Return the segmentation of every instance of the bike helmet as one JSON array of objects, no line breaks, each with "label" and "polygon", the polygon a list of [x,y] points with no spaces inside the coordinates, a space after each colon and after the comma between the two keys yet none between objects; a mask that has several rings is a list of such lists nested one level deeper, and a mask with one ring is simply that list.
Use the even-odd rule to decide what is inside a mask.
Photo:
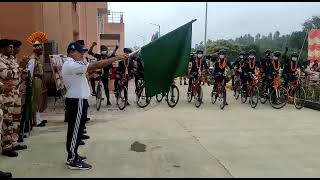
[{"label": "bike helmet", "polygon": [[252,48],[249,52],[249,54],[253,54],[256,55],[256,51],[253,49]]},{"label": "bike helmet", "polygon": [[277,51],[273,53],[273,57],[274,56],[279,58],[281,55],[282,54],[278,51]]},{"label": "bike helmet", "polygon": [[294,57],[298,58],[299,57],[298,53],[294,52],[291,54],[291,58]]},{"label": "bike helmet", "polygon": [[271,49],[267,49],[265,52],[265,54],[269,54],[272,53]]},{"label": "bike helmet", "polygon": [[245,56],[245,52],[241,51],[239,54],[240,57],[242,55]]},{"label": "bike helmet", "polygon": [[130,48],[124,48],[123,51],[124,53],[129,54],[133,52]]},{"label": "bike helmet", "polygon": [[226,50],[225,49],[221,49],[221,51],[220,49],[218,54],[221,55],[226,55]]},{"label": "bike helmet", "polygon": [[199,53],[203,54],[203,51],[202,50],[198,50],[197,49],[196,54],[201,54]]}]

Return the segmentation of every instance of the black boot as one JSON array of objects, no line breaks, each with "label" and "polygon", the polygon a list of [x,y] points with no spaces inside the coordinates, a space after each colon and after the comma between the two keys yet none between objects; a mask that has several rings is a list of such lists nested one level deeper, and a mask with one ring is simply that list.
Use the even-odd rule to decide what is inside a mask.
[{"label": "black boot", "polygon": [[19,154],[11,149],[6,149],[8,150],[3,150],[2,153],[2,155],[10,157],[17,157],[18,155]]},{"label": "black boot", "polygon": [[7,178],[12,178],[12,174],[9,172],[4,172],[0,171],[0,177]]}]

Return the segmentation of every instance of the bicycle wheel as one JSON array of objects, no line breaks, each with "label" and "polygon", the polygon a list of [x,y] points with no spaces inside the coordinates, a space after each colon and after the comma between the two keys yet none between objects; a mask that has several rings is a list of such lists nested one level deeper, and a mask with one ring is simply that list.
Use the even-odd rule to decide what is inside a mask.
[{"label": "bicycle wheel", "polygon": [[170,89],[167,94],[166,96],[167,96],[166,98],[168,106],[172,108],[175,107],[179,100],[179,90],[177,86],[175,85],[171,85]]},{"label": "bicycle wheel", "polygon": [[241,92],[239,83],[237,83],[236,87],[235,85],[234,96],[237,101],[240,95],[240,91]]},{"label": "bicycle wheel", "polygon": [[255,108],[257,106],[259,99],[259,91],[257,86],[254,86],[251,91],[250,94],[250,104],[252,108]]},{"label": "bicycle wheel", "polygon": [[227,88],[223,87],[221,97],[220,97],[222,101],[221,100],[220,109],[224,109],[224,108],[226,104],[226,89]]},{"label": "bicycle wheel", "polygon": [[241,101],[242,103],[246,103],[247,99],[247,93],[241,90]]},{"label": "bicycle wheel", "polygon": [[125,87],[120,87],[119,91],[118,92],[117,101],[117,105],[120,110],[126,109],[125,108],[127,104],[127,99],[128,101],[127,97],[128,93],[127,95],[127,88]]},{"label": "bicycle wheel", "polygon": [[192,93],[193,92],[189,91],[187,93],[187,100],[189,104],[192,100],[193,96],[192,97]]},{"label": "bicycle wheel", "polygon": [[259,89],[260,102],[263,104],[265,104],[266,103],[268,98],[266,97],[268,97],[266,93],[266,84],[264,83],[260,85],[258,89]]},{"label": "bicycle wheel", "polygon": [[302,86],[298,86],[300,87],[297,87],[294,93],[293,100],[294,104],[297,109],[302,109],[304,106],[306,97],[306,93],[303,87]]},{"label": "bicycle wheel", "polygon": [[139,107],[143,108],[149,105],[150,101],[151,101],[151,97],[146,97],[145,91],[145,87],[143,86],[142,86],[139,91],[138,93],[138,97],[137,104]]},{"label": "bicycle wheel", "polygon": [[96,107],[97,111],[99,111],[101,106],[102,98],[102,93],[101,86],[102,85],[98,84],[96,92]]},{"label": "bicycle wheel", "polygon": [[216,94],[217,93],[213,91],[215,90],[212,90],[211,95],[211,100],[212,104],[216,104],[215,103],[217,99]]},{"label": "bicycle wheel", "polygon": [[162,100],[164,96],[164,94],[162,92],[161,94],[157,94],[156,97],[157,102],[159,102],[159,104]]},{"label": "bicycle wheel", "polygon": [[199,85],[196,91],[194,99],[195,106],[198,108],[201,106],[202,102],[203,94],[201,85],[199,83]]},{"label": "bicycle wheel", "polygon": [[284,107],[287,103],[288,99],[288,93],[286,89],[282,86],[280,86],[279,89],[276,89],[272,88],[270,93],[269,100],[270,103],[272,107],[276,109],[280,109]]}]

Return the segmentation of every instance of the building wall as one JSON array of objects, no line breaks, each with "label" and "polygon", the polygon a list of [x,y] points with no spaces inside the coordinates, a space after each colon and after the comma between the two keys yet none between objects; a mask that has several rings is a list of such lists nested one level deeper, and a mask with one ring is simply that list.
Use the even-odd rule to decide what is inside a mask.
[{"label": "building wall", "polygon": [[100,48],[97,48],[101,45],[100,44],[98,36],[97,13],[97,6],[95,2],[80,2],[79,5],[79,19],[80,17],[79,25],[80,29],[79,34],[79,39],[83,39],[85,41],[85,45],[89,48],[93,42],[97,42],[98,45],[94,48],[94,52],[99,52]]},{"label": "building wall", "polygon": [[[22,57],[24,55],[28,55],[32,53],[32,46],[26,40],[28,36],[37,31],[42,31],[47,34],[49,40],[55,40],[58,44],[58,52],[65,55],[67,47],[70,42],[79,39],[85,40],[85,44],[88,48],[94,41],[98,44],[93,51],[100,52],[100,38],[98,33],[97,8],[107,8],[107,2],[77,2],[77,12],[74,12],[73,7],[71,2],[5,2],[0,4],[0,16],[2,19],[0,22],[0,38],[19,39],[23,44],[21,50],[21,52],[18,57]],[[120,33],[121,37],[119,45],[121,52],[124,46],[124,23],[108,23],[105,25],[106,33]],[[109,42],[104,42],[101,44],[109,43],[116,44],[111,41]]]},{"label": "building wall", "polygon": [[[125,35],[124,32],[124,23],[106,23],[105,26],[105,33],[108,34],[120,34],[119,51],[116,53],[121,53],[123,52]],[[104,40],[103,39],[104,44],[105,42],[107,46],[108,45],[110,44]],[[110,45],[114,45],[114,42],[112,41],[109,43],[113,43]]]},{"label": "building wall", "polygon": [[22,45],[20,55],[19,53],[18,58],[22,58],[22,55],[27,55],[32,53],[32,47],[26,40],[29,35],[38,30],[43,30],[43,25],[40,23],[43,22],[42,17],[38,17],[42,12],[42,5],[36,2],[2,2],[0,6],[0,18],[1,16],[0,25],[0,38],[16,39],[22,41]]}]

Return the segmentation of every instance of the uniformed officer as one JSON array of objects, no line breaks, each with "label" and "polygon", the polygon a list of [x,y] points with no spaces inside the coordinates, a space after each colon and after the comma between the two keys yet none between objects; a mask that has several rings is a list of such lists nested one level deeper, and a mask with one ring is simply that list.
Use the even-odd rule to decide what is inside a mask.
[{"label": "uniformed officer", "polygon": [[18,64],[13,56],[13,41],[6,39],[2,39],[0,43],[0,81],[5,87],[10,89],[1,93],[3,105],[2,109],[3,111],[2,136],[1,142],[2,150],[2,154],[6,156],[13,157],[19,156],[16,150],[22,150],[28,147],[25,145],[21,145],[17,144],[19,129],[20,119],[21,101],[19,102],[19,86],[20,74],[19,67],[22,67],[22,64]]},{"label": "uniformed officer", "polygon": [[43,83],[43,62],[44,64],[43,57],[43,43],[47,42],[47,35],[42,32],[35,32],[29,36],[27,40],[33,47],[33,52],[29,59],[28,69],[30,72],[32,80],[32,90],[33,94],[32,95],[33,99],[32,97],[33,106],[32,104],[33,116],[34,120],[33,124],[40,127],[45,126],[45,125],[47,121],[46,121],[42,119],[40,111],[42,103]]}]

